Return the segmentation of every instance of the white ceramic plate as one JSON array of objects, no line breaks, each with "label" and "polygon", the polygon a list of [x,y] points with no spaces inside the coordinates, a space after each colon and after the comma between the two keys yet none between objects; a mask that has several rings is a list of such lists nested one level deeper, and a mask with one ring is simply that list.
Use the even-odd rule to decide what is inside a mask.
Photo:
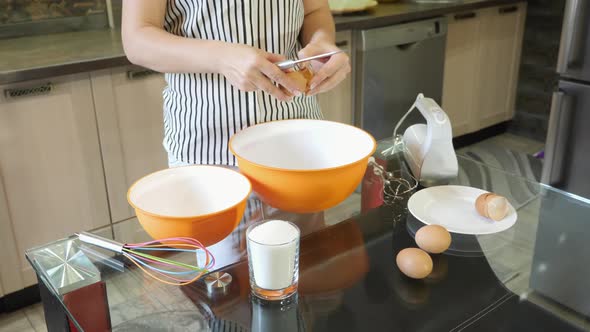
[{"label": "white ceramic plate", "polygon": [[502,220],[497,222],[480,216],[476,210],[475,206],[475,202],[478,196],[488,191],[470,187],[449,185],[450,186],[437,186],[421,190],[411,196],[408,202],[408,209],[417,219],[426,224],[437,224],[443,226],[450,232],[454,233],[475,235],[492,234],[504,231],[508,229],[514,225],[517,219],[517,213],[513,206],[509,204],[509,214]]}]

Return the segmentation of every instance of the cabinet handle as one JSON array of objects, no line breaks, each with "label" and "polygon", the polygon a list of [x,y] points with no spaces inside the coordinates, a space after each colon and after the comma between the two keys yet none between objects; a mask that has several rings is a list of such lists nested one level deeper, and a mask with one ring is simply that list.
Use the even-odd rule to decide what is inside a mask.
[{"label": "cabinet handle", "polygon": [[504,14],[511,13],[518,11],[518,7],[516,6],[511,6],[507,7],[502,7],[498,9],[498,11],[500,14]]},{"label": "cabinet handle", "polygon": [[563,20],[564,28],[562,32],[562,40],[559,51],[557,66],[557,73],[563,73],[570,72],[577,75],[580,70],[580,60],[586,33],[586,22],[583,20],[587,13],[587,1],[573,0],[568,0],[566,3],[565,12]]},{"label": "cabinet handle", "polygon": [[6,98],[20,98],[29,96],[33,96],[49,94],[53,88],[53,84],[49,82],[44,84],[23,88],[10,88],[4,90],[4,94]]},{"label": "cabinet handle", "polygon": [[346,40],[342,40],[344,41],[337,41],[336,44],[337,47],[344,47],[348,45],[348,41]]},{"label": "cabinet handle", "polygon": [[454,19],[458,21],[459,20],[464,20],[474,18],[478,15],[474,12],[470,12],[466,13],[456,14],[454,17]]},{"label": "cabinet handle", "polygon": [[570,129],[572,112],[570,107],[572,101],[571,96],[567,96],[564,91],[554,92],[551,107],[548,132],[546,141],[545,162],[543,169],[541,182],[550,185],[557,185],[562,181],[564,160],[567,147],[567,140],[565,136]]},{"label": "cabinet handle", "polygon": [[156,74],[157,72],[152,70],[146,69],[142,70],[128,70],[127,73],[127,78],[130,80],[135,80],[139,79],[144,78],[151,75]]}]

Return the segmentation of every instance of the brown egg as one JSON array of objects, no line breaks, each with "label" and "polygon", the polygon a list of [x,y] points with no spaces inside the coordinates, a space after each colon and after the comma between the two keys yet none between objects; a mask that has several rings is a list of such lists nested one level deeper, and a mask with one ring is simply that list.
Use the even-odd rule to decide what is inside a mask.
[{"label": "brown egg", "polygon": [[312,79],[314,75],[314,74],[310,66],[308,66],[300,70],[300,71],[307,81],[307,90],[305,91],[309,90],[309,84]]},{"label": "brown egg", "polygon": [[509,206],[508,201],[505,197],[492,193],[484,193],[477,198],[475,203],[477,212],[483,217],[491,219],[495,221],[499,221],[505,218],[509,211]]},{"label": "brown egg", "polygon": [[415,236],[415,240],[418,246],[422,249],[427,252],[436,254],[441,253],[448,249],[451,243],[451,236],[449,232],[443,226],[437,225],[428,225],[424,226],[417,231]]},{"label": "brown egg", "polygon": [[[299,91],[301,91],[305,93],[309,92],[309,83],[313,77],[313,72],[307,67],[300,70],[294,70],[286,73],[287,75],[295,80]],[[281,90],[285,93],[290,94],[290,92],[284,87],[280,85]]]},{"label": "brown egg", "polygon": [[396,262],[398,267],[402,273],[411,278],[416,279],[423,279],[431,273],[433,267],[433,263],[431,257],[424,251],[420,249],[416,248],[407,248],[400,251],[396,257]]}]

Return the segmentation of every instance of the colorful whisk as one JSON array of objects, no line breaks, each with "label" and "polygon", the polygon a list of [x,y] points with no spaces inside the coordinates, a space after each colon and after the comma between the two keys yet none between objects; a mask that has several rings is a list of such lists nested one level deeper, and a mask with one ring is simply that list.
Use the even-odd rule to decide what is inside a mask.
[{"label": "colorful whisk", "polygon": [[[98,246],[105,249],[121,254],[127,258],[149,276],[161,282],[171,285],[187,285],[199,279],[213,267],[215,263],[215,259],[209,250],[198,241],[194,239],[183,237],[161,239],[142,243],[130,244],[124,244],[89,233],[85,232],[77,234],[80,241]],[[150,252],[191,252],[195,254],[195,261],[200,249],[205,253],[205,266],[201,268],[198,264],[192,265],[160,257],[150,254]]]}]

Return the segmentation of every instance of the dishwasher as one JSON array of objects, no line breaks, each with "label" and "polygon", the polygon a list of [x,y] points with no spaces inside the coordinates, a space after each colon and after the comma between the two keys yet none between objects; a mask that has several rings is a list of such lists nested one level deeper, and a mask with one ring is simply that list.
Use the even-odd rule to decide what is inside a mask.
[{"label": "dishwasher", "polygon": [[[355,124],[370,133],[378,140],[391,137],[394,127],[415,101],[417,95],[421,93],[441,104],[447,26],[445,17],[437,18],[378,28],[358,31],[356,35],[357,54],[355,55],[356,67],[355,78],[356,82],[355,115]],[[404,122],[400,129],[401,134],[409,125],[425,121],[418,112],[414,112]]]}]

